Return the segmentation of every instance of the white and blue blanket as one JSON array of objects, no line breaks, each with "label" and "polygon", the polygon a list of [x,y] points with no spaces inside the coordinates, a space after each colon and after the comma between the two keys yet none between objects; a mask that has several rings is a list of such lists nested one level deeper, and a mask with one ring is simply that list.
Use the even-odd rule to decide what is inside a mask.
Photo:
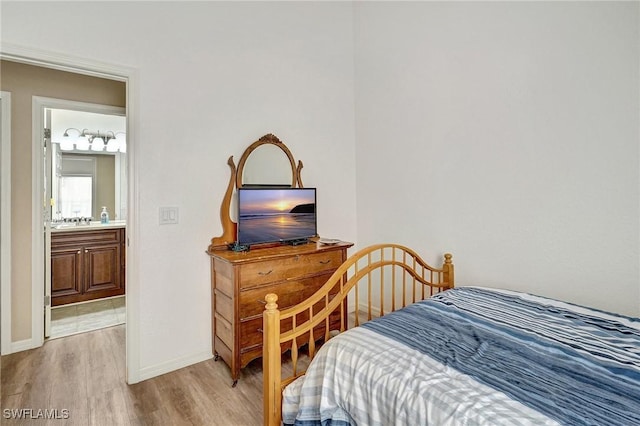
[{"label": "white and blue blanket", "polygon": [[306,374],[285,389],[283,400],[283,423],[299,425],[556,425],[640,425],[640,319],[625,317],[522,293],[471,287],[463,287],[447,291],[346,332],[332,339],[321,348]]}]

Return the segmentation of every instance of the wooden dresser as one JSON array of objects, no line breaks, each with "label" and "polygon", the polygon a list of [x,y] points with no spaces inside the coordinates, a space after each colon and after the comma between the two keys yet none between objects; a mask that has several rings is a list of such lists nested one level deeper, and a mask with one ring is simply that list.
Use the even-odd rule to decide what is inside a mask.
[{"label": "wooden dresser", "polygon": [[[314,242],[297,246],[283,246],[253,249],[248,252],[236,252],[224,249],[210,251],[211,260],[212,294],[212,336],[215,359],[221,358],[230,366],[233,385],[237,383],[239,371],[254,359],[261,357],[263,338],[262,329],[265,294],[274,293],[278,295],[278,304],[280,309],[299,303],[314,293],[347,258],[347,249],[354,244],[343,242],[333,245],[323,245]],[[337,321],[330,324],[330,329],[339,329],[341,323]],[[291,325],[282,324],[285,329]]]}]

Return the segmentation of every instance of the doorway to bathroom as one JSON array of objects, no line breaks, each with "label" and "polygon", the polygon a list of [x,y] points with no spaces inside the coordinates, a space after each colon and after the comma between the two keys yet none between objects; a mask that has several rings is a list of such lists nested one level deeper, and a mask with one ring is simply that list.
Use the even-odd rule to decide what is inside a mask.
[{"label": "doorway to bathroom", "polygon": [[[122,366],[126,371],[126,382],[133,383],[140,381],[139,362],[139,324],[138,320],[139,296],[137,285],[139,250],[136,237],[138,228],[137,163],[135,136],[138,73],[133,68],[64,55],[3,43],[0,49],[0,65],[3,71],[2,90],[21,102],[12,103],[12,129],[11,174],[3,172],[3,185],[10,185],[12,197],[2,191],[3,207],[13,212],[11,223],[11,247],[3,258],[11,267],[11,279],[2,279],[3,295],[10,294],[9,303],[3,303],[2,316],[3,355],[40,347],[44,342],[44,325],[45,297],[43,285],[45,275],[44,246],[44,220],[42,207],[45,203],[43,185],[44,163],[43,159],[44,123],[38,126],[34,117],[40,117],[36,97],[46,96],[119,106],[126,109],[127,121],[127,170],[129,178],[126,199],[128,203],[125,247],[127,292],[125,333],[118,333],[126,338],[126,362]],[[121,98],[103,101],[110,91],[104,88],[113,84],[125,86]]]},{"label": "doorway to bathroom", "polygon": [[52,339],[124,324],[125,318],[126,257],[125,253],[127,208],[126,119],[124,108],[54,99],[40,99],[44,124],[44,153],[45,175],[43,185],[46,203],[44,207],[45,229],[45,315],[44,338]]}]

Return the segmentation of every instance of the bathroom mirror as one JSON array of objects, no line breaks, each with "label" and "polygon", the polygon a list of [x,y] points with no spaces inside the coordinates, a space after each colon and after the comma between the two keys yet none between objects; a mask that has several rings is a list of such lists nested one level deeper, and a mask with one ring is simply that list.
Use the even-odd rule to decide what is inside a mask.
[{"label": "bathroom mirror", "polygon": [[[126,127],[126,116],[120,114],[120,110],[105,106],[110,112],[106,113],[72,109],[62,109],[52,108],[46,110],[50,118],[51,137],[50,175],[47,180],[50,184],[52,203],[51,216],[52,222],[79,217],[90,217],[98,221],[103,206],[107,207],[111,220],[126,220],[127,206],[126,143],[124,138]],[[105,138],[97,138],[94,145],[89,142],[90,138],[80,136],[84,131],[101,134],[118,134],[117,139],[112,137],[107,139],[107,144],[101,146]],[[109,140],[119,142],[114,150]]]},{"label": "bathroom mirror", "polygon": [[231,219],[230,210],[234,193],[237,188],[251,186],[297,187],[302,188],[303,186],[300,173],[303,166],[302,162],[298,160],[297,167],[293,156],[285,144],[272,134],[267,134],[247,147],[241,156],[237,169],[232,156],[226,161],[231,170],[231,176],[220,209],[220,215],[223,232],[222,236],[212,238],[208,250],[210,252],[216,249],[225,248],[229,244],[234,242],[236,238],[236,223]]}]

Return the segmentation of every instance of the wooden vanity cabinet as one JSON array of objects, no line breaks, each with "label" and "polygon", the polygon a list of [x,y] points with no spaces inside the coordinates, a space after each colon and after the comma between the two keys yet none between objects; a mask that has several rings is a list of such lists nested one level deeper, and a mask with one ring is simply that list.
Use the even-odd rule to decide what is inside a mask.
[{"label": "wooden vanity cabinet", "polygon": [[[280,310],[301,302],[317,291],[347,258],[347,250],[353,244],[344,242],[334,245],[322,245],[318,243],[311,243],[298,246],[282,246],[252,250],[248,252],[235,252],[223,249],[211,251],[212,306],[212,336],[215,359],[221,358],[230,366],[232,379],[236,383],[240,370],[253,360],[262,356],[264,298],[269,292],[278,295],[278,305]],[[331,330],[340,330],[340,323],[337,317],[329,326]],[[283,329],[290,328],[292,324],[282,324]],[[319,327],[317,339],[324,334]]]},{"label": "wooden vanity cabinet", "polygon": [[56,306],[125,294],[125,228],[121,228],[74,230],[51,233],[51,290],[52,306]]}]

